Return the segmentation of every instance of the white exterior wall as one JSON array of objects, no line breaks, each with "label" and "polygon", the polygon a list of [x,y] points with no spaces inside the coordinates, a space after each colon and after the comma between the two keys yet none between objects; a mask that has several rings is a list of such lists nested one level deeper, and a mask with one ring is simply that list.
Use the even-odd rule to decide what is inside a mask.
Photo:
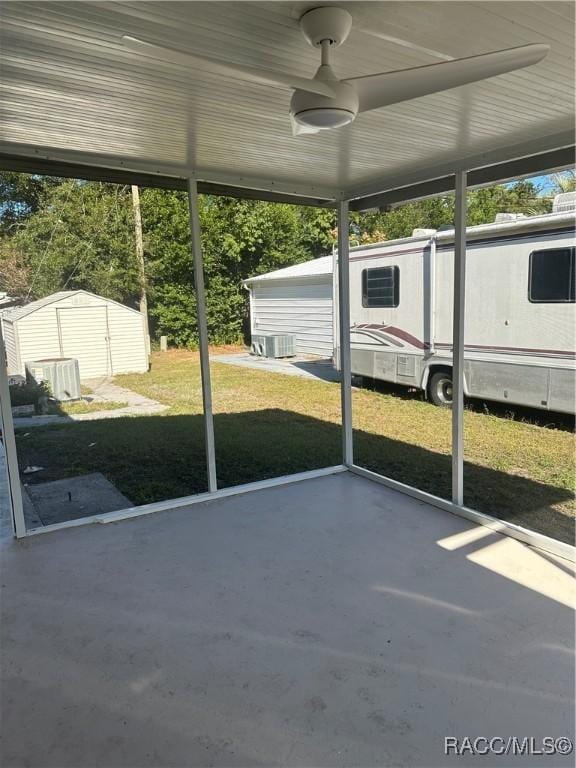
[{"label": "white exterior wall", "polygon": [[111,302],[108,305],[108,321],[110,340],[110,354],[113,373],[144,372],[148,371],[148,361],[146,331],[143,315],[139,312],[134,311],[119,304]]},{"label": "white exterior wall", "polygon": [[5,320],[2,320],[2,332],[6,354],[7,370],[9,375],[17,374],[19,371],[18,358],[14,324]]},{"label": "white exterior wall", "polygon": [[[18,370],[13,372],[25,374],[25,362],[52,357],[69,356],[78,358],[81,378],[148,371],[147,345],[143,319],[140,313],[108,299],[84,292],[78,292],[37,309],[14,321],[20,353]],[[4,328],[12,324],[5,321]]]},{"label": "white exterior wall", "polygon": [[294,334],[296,341],[296,353],[331,357],[333,353],[333,312],[332,275],[321,276],[278,280],[270,279],[252,283],[251,320],[252,334],[272,335],[277,334]]},{"label": "white exterior wall", "polygon": [[56,302],[54,304],[42,307],[26,316],[14,321],[18,337],[19,357],[19,368],[18,373],[25,376],[25,364],[34,360],[61,356],[56,308]]}]

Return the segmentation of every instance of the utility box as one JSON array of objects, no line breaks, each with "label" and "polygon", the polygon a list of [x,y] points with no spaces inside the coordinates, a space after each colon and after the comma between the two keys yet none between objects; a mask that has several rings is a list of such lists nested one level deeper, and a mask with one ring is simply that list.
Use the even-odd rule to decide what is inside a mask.
[{"label": "utility box", "polygon": [[295,355],[295,337],[292,335],[255,335],[252,336],[251,353],[252,354],[269,358],[277,358],[290,357]]},{"label": "utility box", "polygon": [[81,398],[81,386],[78,360],[74,358],[48,358],[26,363],[27,377],[39,384],[47,384],[52,397],[59,401],[77,400]]}]

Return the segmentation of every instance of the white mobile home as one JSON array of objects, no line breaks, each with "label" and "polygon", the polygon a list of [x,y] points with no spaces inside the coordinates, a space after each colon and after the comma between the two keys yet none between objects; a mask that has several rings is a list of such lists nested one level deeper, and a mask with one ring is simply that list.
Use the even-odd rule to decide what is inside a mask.
[{"label": "white mobile home", "polygon": [[[465,360],[464,381],[465,395],[564,412],[573,412],[575,395],[575,238],[573,213],[555,213],[544,216],[515,218],[467,229],[466,275]],[[435,404],[449,405],[452,397],[452,334],[454,231],[450,230],[429,236],[409,238],[350,250],[351,362],[353,373],[424,389]]]},{"label": "white mobile home", "polygon": [[333,297],[333,256],[327,256],[254,277],[243,282],[250,294],[250,309],[251,335],[260,334],[266,335],[283,334],[294,335],[296,353],[332,357],[334,340]]},{"label": "white mobile home", "polygon": [[148,371],[147,335],[143,317],[139,312],[115,301],[82,290],[58,292],[29,304],[3,312],[1,320],[9,374],[25,374],[25,363],[41,359],[62,357],[77,358],[82,379],[126,373]]}]

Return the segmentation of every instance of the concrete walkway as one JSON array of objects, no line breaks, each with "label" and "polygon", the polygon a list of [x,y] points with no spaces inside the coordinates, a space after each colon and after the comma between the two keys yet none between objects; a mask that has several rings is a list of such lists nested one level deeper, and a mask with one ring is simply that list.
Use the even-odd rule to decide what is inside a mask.
[{"label": "concrete walkway", "polygon": [[329,358],[314,358],[303,356],[296,356],[291,358],[273,359],[255,356],[248,353],[237,353],[225,355],[210,355],[210,361],[238,366],[273,373],[277,373],[311,379],[333,382],[339,381],[339,372],[335,370]]},{"label": "concrete walkway", "polygon": [[[14,427],[19,428],[34,427],[57,423],[88,421],[131,416],[145,416],[161,413],[168,409],[167,406],[128,389],[113,384],[109,379],[99,379],[83,382],[94,390],[91,395],[86,398],[89,402],[102,402],[102,410],[83,414],[72,414],[63,416],[53,415],[38,415],[27,417],[14,417]],[[127,403],[126,407],[117,409],[106,409],[106,402],[118,403],[123,402]]]}]

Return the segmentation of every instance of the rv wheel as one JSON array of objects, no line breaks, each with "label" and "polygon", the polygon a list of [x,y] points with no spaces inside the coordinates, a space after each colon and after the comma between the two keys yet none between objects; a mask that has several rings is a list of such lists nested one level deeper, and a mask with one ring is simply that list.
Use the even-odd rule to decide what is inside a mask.
[{"label": "rv wheel", "polygon": [[435,373],[430,377],[428,385],[428,394],[429,398],[435,405],[443,407],[450,407],[452,404],[453,391],[452,390],[452,376],[450,371],[441,371]]}]

